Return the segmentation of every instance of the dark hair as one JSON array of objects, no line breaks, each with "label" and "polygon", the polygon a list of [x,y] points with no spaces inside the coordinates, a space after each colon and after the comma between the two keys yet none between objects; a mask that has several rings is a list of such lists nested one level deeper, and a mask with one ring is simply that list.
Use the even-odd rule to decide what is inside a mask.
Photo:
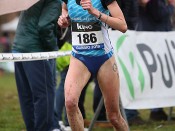
[{"label": "dark hair", "polygon": [[80,0],[76,0],[76,2],[79,6],[80,4]]}]

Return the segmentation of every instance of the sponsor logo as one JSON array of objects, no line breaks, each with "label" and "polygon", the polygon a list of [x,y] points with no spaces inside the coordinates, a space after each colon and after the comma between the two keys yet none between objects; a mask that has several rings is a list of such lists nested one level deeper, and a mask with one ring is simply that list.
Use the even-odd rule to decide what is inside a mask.
[{"label": "sponsor logo", "polygon": [[91,25],[82,25],[79,23],[77,23],[77,29],[80,30],[90,30],[94,27]]}]

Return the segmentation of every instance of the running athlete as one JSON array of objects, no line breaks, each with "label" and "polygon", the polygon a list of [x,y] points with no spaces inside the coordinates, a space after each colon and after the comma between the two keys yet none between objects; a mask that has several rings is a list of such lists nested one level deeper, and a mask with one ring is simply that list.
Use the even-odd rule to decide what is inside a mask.
[{"label": "running athlete", "polygon": [[119,78],[117,66],[115,60],[113,53],[113,48],[110,42],[108,31],[108,26],[109,26],[124,33],[128,29],[122,12],[120,8],[115,0],[67,0],[63,0],[62,10],[62,14],[58,20],[58,24],[62,27],[66,27],[70,24],[72,24],[72,54],[69,69],[66,77],[65,86],[65,101],[68,118],[72,131],[84,131],[84,123],[83,118],[80,111],[78,107],[78,101],[82,90],[85,86],[91,76],[92,75],[97,77],[103,96],[108,118],[114,127],[118,131],[127,131],[128,129],[127,125],[125,121],[122,117],[119,108]]}]

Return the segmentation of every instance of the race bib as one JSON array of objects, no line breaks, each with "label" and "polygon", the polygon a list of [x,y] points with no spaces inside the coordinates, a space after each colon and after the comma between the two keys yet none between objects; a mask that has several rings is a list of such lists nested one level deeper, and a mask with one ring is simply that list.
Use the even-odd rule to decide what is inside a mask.
[{"label": "race bib", "polygon": [[96,23],[92,22],[72,22],[72,44],[74,49],[77,50],[96,50],[103,49],[104,47],[104,42],[102,33],[100,24],[97,21]]}]

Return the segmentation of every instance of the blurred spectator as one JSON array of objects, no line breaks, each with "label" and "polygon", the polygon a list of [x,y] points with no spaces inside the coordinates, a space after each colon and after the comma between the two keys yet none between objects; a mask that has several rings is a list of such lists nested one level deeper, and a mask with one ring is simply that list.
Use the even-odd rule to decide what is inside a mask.
[{"label": "blurred spectator", "polygon": [[174,11],[174,5],[175,1],[173,0],[139,0],[139,17],[138,22],[137,31],[170,31],[172,30],[172,26],[171,19],[173,15]]},{"label": "blurred spectator", "polygon": [[121,9],[125,17],[127,24],[129,30],[135,30],[136,26],[139,13],[138,6],[138,1],[136,0],[115,0],[118,2]]},{"label": "blurred spectator", "polygon": [[[27,131],[59,131],[58,123],[54,120],[54,102],[55,98],[56,76],[56,67],[55,59],[50,59],[46,60],[26,61],[15,62],[15,76],[19,98],[21,110],[23,116]],[[57,32],[57,20],[61,12],[61,1],[57,0],[40,0],[30,8],[21,12],[20,17],[17,28],[13,45],[13,53],[26,53],[41,52],[56,51],[58,50],[56,38]]]},{"label": "blurred spectator", "polygon": [[[168,0],[167,2],[164,0],[138,0],[139,4],[139,15],[137,24],[136,28],[137,31],[170,31],[172,30],[171,17],[173,15],[174,9],[174,0]],[[143,121],[139,116],[139,112],[136,110],[131,110],[125,109],[126,114],[128,121],[130,125],[135,124],[142,124],[143,122]],[[150,119],[155,120],[167,120],[167,116],[165,112],[164,112],[162,108],[158,108],[160,109],[152,109],[150,115]],[[126,17],[126,21],[127,19],[127,15],[125,15]],[[127,26],[130,27],[130,25]],[[129,25],[129,22],[128,23]]]},{"label": "blurred spectator", "polygon": [[[171,17],[172,17],[174,10],[175,0],[139,0],[139,15],[138,22],[136,30],[139,31],[171,31],[172,29]],[[167,120],[167,116],[165,112],[164,112],[162,108],[157,108],[159,109],[151,109],[150,118],[152,120],[158,121]],[[137,110],[133,110],[131,111],[135,114],[137,114]]]},{"label": "blurred spectator", "polygon": [[[9,53],[11,49],[11,44],[8,34],[8,32],[2,32],[0,35],[0,53]],[[2,76],[3,75],[5,70],[7,69],[6,66],[7,63],[5,62],[0,62],[0,76]]]},{"label": "blurred spectator", "polygon": [[175,30],[175,10],[174,13],[172,17],[172,21],[173,31]]},{"label": "blurred spectator", "polygon": [[9,53],[11,50],[11,43],[9,37],[8,32],[3,32],[1,36],[0,37],[0,53]]},{"label": "blurred spectator", "polygon": [[19,17],[16,17],[10,21],[6,22],[7,23],[2,24],[0,28],[1,28],[2,32],[4,32],[8,34],[8,37],[10,41],[10,43],[14,43],[13,42],[15,35],[15,34],[17,27],[19,19]]}]

